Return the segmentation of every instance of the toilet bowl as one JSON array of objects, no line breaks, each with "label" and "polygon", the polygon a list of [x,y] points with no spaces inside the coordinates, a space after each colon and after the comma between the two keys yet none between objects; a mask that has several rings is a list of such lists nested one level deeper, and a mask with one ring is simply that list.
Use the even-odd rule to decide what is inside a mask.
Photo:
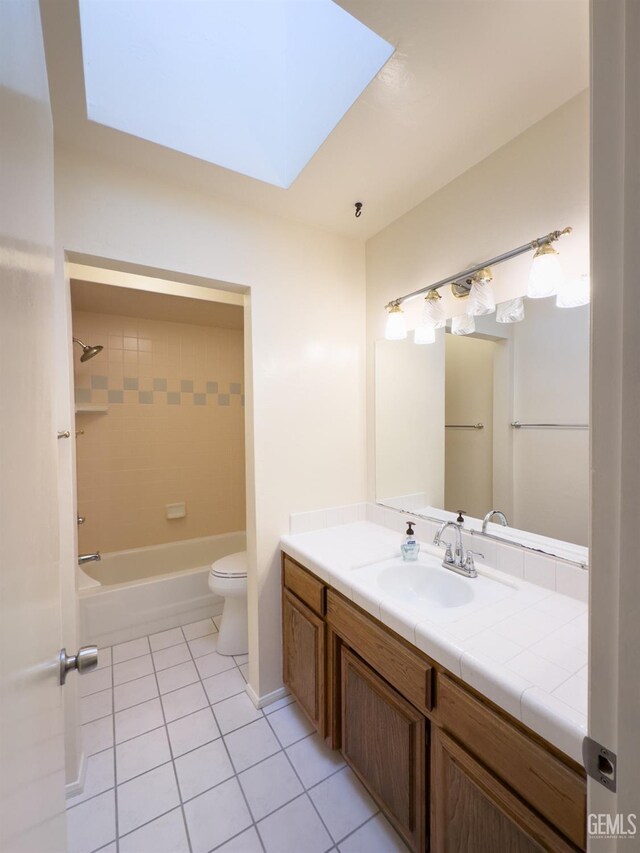
[{"label": "toilet bowl", "polygon": [[225,599],[218,638],[217,649],[218,653],[224,655],[240,655],[248,653],[247,577],[247,552],[243,551],[223,557],[212,564],[208,582],[209,590]]}]

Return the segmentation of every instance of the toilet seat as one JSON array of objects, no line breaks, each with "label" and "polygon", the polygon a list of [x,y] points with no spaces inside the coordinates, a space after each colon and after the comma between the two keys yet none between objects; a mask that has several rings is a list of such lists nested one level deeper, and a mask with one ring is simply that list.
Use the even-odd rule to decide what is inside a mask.
[{"label": "toilet seat", "polygon": [[243,551],[228,555],[215,561],[211,566],[210,574],[212,577],[227,578],[246,578],[248,565],[247,552]]}]

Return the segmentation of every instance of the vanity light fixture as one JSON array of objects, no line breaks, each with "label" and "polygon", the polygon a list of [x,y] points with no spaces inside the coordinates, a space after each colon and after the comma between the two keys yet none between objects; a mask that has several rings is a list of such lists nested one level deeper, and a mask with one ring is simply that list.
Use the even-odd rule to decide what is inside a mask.
[{"label": "vanity light fixture", "polygon": [[584,273],[582,276],[563,282],[558,292],[556,303],[557,307],[568,308],[581,306],[590,303],[590,276]]},{"label": "vanity light fixture", "polygon": [[492,282],[493,276],[490,268],[485,268],[474,274],[469,295],[468,313],[473,316],[480,316],[493,313],[496,309],[496,302]]},{"label": "vanity light fixture", "polygon": [[407,333],[403,311],[398,301],[390,303],[387,307],[388,315],[385,332],[385,339],[390,340],[401,340],[406,339]]},{"label": "vanity light fixture", "polygon": [[451,333],[455,335],[465,335],[473,333],[475,330],[475,319],[473,315],[467,314],[453,316],[451,326]]},{"label": "vanity light fixture", "polygon": [[524,306],[524,301],[522,297],[520,297],[501,303],[497,307],[496,318],[496,322],[503,323],[511,323],[523,321],[525,315]]},{"label": "vanity light fixture", "polygon": [[434,329],[443,328],[446,324],[446,318],[444,314],[441,302],[442,296],[435,290],[430,290],[425,297],[424,312],[424,323],[433,325]]},{"label": "vanity light fixture", "polygon": [[564,281],[564,277],[558,254],[551,244],[547,243],[538,247],[534,255],[529,276],[527,294],[528,298],[544,298],[557,294]]},{"label": "vanity light fixture", "polygon": [[[531,251],[535,252],[529,284],[528,295],[533,298],[554,295],[562,281],[562,274],[557,254],[551,245],[564,235],[571,233],[571,226],[548,234],[456,274],[397,298],[386,305],[388,316],[385,338],[389,340],[400,340],[406,338],[406,331],[401,304],[426,294],[428,303],[434,298],[430,296],[443,286],[451,285],[454,295],[462,297],[469,293],[476,282],[480,288],[489,284],[486,273],[491,274],[490,268]],[[500,322],[516,322],[524,316],[516,300],[512,300],[512,309],[517,308],[511,319],[507,319],[509,313],[506,308],[502,309]],[[460,319],[454,323],[457,329],[469,327],[472,316],[470,311],[464,324]],[[468,334],[473,330],[456,333]],[[442,318],[438,318],[437,328]]]}]

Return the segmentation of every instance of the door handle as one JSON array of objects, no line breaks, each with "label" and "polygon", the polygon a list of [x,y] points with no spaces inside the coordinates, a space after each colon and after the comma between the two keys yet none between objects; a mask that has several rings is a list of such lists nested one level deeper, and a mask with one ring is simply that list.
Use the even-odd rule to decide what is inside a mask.
[{"label": "door handle", "polygon": [[61,649],[59,655],[59,680],[61,685],[65,684],[67,673],[73,670],[77,670],[80,675],[96,669],[98,662],[98,650],[96,646],[84,646],[79,648],[78,652],[74,655],[68,655],[65,648]]}]

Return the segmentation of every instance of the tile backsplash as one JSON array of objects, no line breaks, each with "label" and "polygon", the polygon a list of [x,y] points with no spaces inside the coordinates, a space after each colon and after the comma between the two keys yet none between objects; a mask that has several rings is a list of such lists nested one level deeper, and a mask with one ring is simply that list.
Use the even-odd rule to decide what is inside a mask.
[{"label": "tile backsplash", "polygon": [[[77,439],[78,510],[87,520],[79,529],[79,551],[99,550],[109,552],[245,529],[243,334],[241,330],[87,312],[73,311],[73,335],[93,345],[103,345],[104,351],[82,364],[75,349],[76,429],[85,431]],[[178,519],[166,519],[166,504],[185,502],[186,517]],[[84,406],[102,411],[82,411]]]}]

